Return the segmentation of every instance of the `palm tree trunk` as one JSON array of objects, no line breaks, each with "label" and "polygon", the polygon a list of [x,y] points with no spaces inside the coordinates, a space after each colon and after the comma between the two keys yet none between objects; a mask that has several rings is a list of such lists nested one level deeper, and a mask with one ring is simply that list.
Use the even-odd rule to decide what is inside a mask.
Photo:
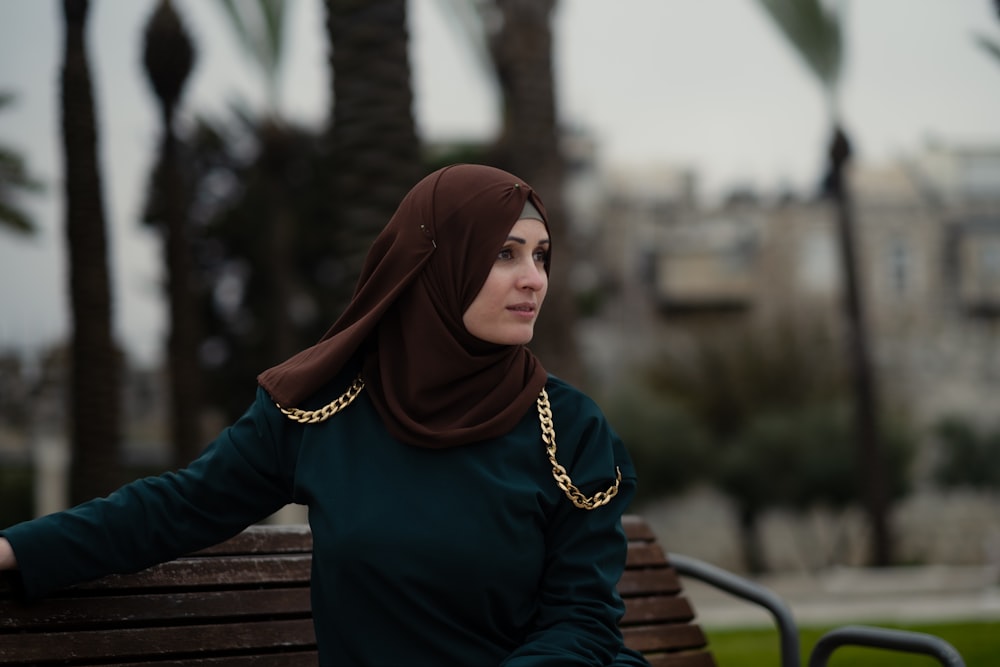
[{"label": "palm tree trunk", "polygon": [[169,0],[161,0],[147,23],[144,46],[144,63],[147,76],[160,106],[162,134],[160,154],[152,185],[159,205],[156,217],[163,237],[170,321],[167,355],[170,380],[170,427],[174,467],[181,467],[195,458],[201,450],[199,431],[200,391],[200,373],[197,350],[199,335],[198,317],[193,286],[193,261],[187,221],[188,199],[179,161],[180,145],[173,127],[176,107],[193,64],[194,50],[178,14]]},{"label": "palm tree trunk", "polygon": [[88,0],[64,0],[65,50],[61,81],[61,117],[65,166],[66,228],[69,258],[69,286],[72,314],[72,341],[70,399],[72,462],[70,476],[70,501],[74,504],[109,492],[123,480],[119,471],[121,357],[112,335],[112,307],[107,252],[105,213],[100,172],[97,157],[97,131],[85,36]]},{"label": "palm tree trunk", "polygon": [[554,288],[548,294],[531,346],[548,370],[573,383],[583,383],[584,371],[575,335],[576,311],[571,276],[574,255],[564,198],[565,166],[560,148],[552,58],[551,16],[556,4],[556,0],[495,0],[502,16],[501,27],[490,39],[490,50],[497,72],[503,99],[503,125],[493,161],[499,166],[519,175],[534,186],[545,200],[554,252],[550,280]]},{"label": "palm tree trunk", "polygon": [[406,0],[326,0],[332,86],[329,141],[332,165],[333,196],[338,227],[338,253],[344,260],[344,282],[341,298],[345,306],[357,279],[367,249],[408,191],[422,175],[420,147],[412,114],[413,101],[406,23]]},{"label": "palm tree trunk", "polygon": [[293,137],[284,124],[272,117],[259,122],[257,133],[260,145],[261,187],[266,194],[267,209],[261,212],[266,221],[266,236],[260,260],[268,275],[267,289],[262,292],[267,304],[268,322],[265,335],[266,339],[267,364],[274,363],[287,358],[297,351],[299,344],[291,314],[291,306],[295,293],[294,248],[297,232],[297,222],[291,210],[290,193],[287,183],[294,149]]},{"label": "palm tree trunk", "polygon": [[739,512],[739,536],[741,549],[745,566],[750,574],[757,575],[767,572],[767,567],[760,537],[759,514],[757,510],[749,507],[742,507]]},{"label": "palm tree trunk", "polygon": [[165,117],[160,176],[162,180],[160,184],[165,217],[163,226],[170,323],[167,352],[170,382],[171,447],[175,467],[182,467],[198,456],[202,448],[199,425],[201,377],[198,356],[199,329],[197,304],[191,283],[194,275],[191,244],[187,232],[185,193],[178,158],[179,144],[173,131],[171,119]]},{"label": "palm tree trunk", "polygon": [[848,349],[852,373],[858,471],[872,536],[872,565],[886,566],[892,563],[892,544],[887,517],[888,508],[885,463],[880,436],[878,398],[873,375],[863,296],[859,279],[853,207],[845,171],[850,155],[850,146],[847,136],[840,127],[835,127],[830,149],[830,169],[827,186],[834,199],[844,284],[844,305],[848,331]]}]

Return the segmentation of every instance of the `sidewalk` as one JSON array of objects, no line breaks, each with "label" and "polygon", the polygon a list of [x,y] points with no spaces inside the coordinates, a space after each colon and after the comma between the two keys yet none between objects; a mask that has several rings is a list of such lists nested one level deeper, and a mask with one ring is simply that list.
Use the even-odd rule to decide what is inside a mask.
[{"label": "sidewalk", "polygon": [[[923,566],[879,569],[859,568],[839,568],[816,574],[767,575],[754,580],[775,592],[787,602],[799,625],[863,623],[907,623],[927,621],[996,621],[1000,631],[1000,577],[994,567]],[[685,590],[695,609],[700,623],[707,627],[741,627],[774,626],[770,614],[756,606],[694,580],[684,579]]]}]

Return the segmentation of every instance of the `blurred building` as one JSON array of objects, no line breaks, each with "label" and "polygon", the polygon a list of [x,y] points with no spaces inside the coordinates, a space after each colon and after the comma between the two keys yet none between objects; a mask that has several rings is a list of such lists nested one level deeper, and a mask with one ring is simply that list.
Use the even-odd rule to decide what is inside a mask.
[{"label": "blurred building", "polygon": [[1000,252],[1000,148],[948,148],[932,146],[913,158],[879,170],[859,170],[854,177],[863,252],[864,278],[879,361],[888,381],[895,381],[896,390],[905,392],[917,415],[928,420],[950,412],[995,419],[1000,400]]},{"label": "blurred building", "polygon": [[[822,199],[762,199],[749,192],[738,192],[711,210],[697,205],[695,177],[687,171],[667,167],[637,171],[616,171],[591,180],[585,188],[592,200],[576,215],[587,218],[587,246],[606,294],[602,319],[586,324],[587,353],[602,381],[613,381],[657,345],[681,334],[689,335],[790,314],[812,319],[826,318],[834,329],[842,323],[840,249],[832,204]],[[856,218],[859,272],[878,375],[884,389],[906,403],[919,419],[929,421],[950,412],[984,416],[996,415],[1000,386],[1000,149],[929,147],[917,155],[885,166],[856,166],[851,173]],[[600,204],[593,203],[594,192],[601,192]]]},{"label": "blurred building", "polygon": [[662,334],[662,321],[656,310],[658,280],[662,281],[663,235],[691,228],[697,218],[696,197],[696,178],[692,172],[667,166],[607,171],[598,170],[595,165],[588,169],[578,167],[569,173],[567,202],[571,211],[576,265],[584,268],[587,281],[597,295],[592,317],[585,317],[580,324],[581,343],[593,384],[612,385],[635,364],[642,363],[651,346]]},{"label": "blurred building", "polygon": [[[1000,520],[996,514],[996,495],[984,491],[944,492],[926,483],[935,451],[927,427],[949,414],[996,428],[1000,405],[1000,148],[931,146],[886,165],[854,165],[850,173],[854,203],[859,266],[877,382],[885,404],[903,407],[912,424],[924,437],[917,461],[917,492],[893,509],[900,557],[915,562],[963,564],[1000,563]],[[594,385],[604,391],[633,381],[658,347],[689,344],[708,332],[743,332],[748,325],[786,316],[825,324],[834,335],[844,333],[840,247],[833,205],[821,199],[786,196],[764,198],[748,191],[736,192],[718,205],[705,207],[697,199],[697,177],[683,169],[661,168],[607,171],[579,168],[573,173],[587,176],[574,186],[587,194],[585,206],[573,214],[586,219],[586,257],[592,282],[604,288],[599,315],[584,320],[582,338]],[[647,508],[655,528],[685,550],[730,568],[740,567],[733,540],[738,531],[730,503],[716,494],[698,492]],[[859,563],[865,557],[865,530],[861,515],[841,519],[770,514],[763,529],[773,567],[796,569],[809,560],[794,536],[813,541],[846,534]]]}]

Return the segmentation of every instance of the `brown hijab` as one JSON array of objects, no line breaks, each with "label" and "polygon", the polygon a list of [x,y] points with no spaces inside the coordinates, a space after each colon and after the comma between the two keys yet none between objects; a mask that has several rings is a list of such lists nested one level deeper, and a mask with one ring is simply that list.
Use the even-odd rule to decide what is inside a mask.
[{"label": "brown hijab", "polygon": [[431,173],[411,189],[369,251],[353,298],[339,319],[318,343],[259,375],[258,382],[281,407],[295,407],[326,385],[355,355],[362,354],[362,374],[369,394],[389,433],[408,444],[434,448],[452,447],[498,436],[510,430],[532,406],[546,380],[546,371],[526,347],[497,345],[480,340],[468,333],[461,318],[483,285],[510,230],[530,201],[546,225],[544,205],[533,189],[517,177],[492,167],[459,163]]}]

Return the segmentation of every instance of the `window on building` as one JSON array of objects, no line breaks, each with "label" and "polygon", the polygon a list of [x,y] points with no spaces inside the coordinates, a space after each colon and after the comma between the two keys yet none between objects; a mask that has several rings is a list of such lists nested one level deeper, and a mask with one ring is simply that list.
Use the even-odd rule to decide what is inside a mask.
[{"label": "window on building", "polygon": [[912,280],[911,271],[912,259],[909,244],[905,238],[900,235],[895,235],[890,240],[888,246],[888,262],[890,291],[894,296],[903,297],[910,293]]}]

